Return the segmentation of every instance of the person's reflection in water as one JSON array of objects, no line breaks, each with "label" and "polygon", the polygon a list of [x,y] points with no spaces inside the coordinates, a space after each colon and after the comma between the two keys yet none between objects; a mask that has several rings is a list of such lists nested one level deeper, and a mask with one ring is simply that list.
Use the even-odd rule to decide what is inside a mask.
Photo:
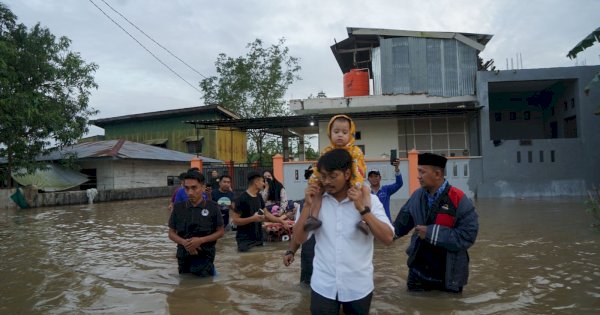
[{"label": "person's reflection in water", "polygon": [[190,200],[175,203],[169,222],[169,238],[177,244],[178,273],[191,273],[198,276],[211,276],[216,274],[214,265],[216,241],[224,235],[223,221],[219,207],[214,201],[204,199],[202,193],[205,189],[205,177],[197,171],[192,170],[187,172],[184,177],[184,188]]}]

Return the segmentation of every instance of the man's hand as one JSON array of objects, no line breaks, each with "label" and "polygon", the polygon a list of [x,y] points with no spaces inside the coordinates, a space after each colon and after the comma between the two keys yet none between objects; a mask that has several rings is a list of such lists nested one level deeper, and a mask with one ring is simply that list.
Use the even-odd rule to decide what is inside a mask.
[{"label": "man's hand", "polygon": [[320,187],[320,186],[315,183],[312,183],[308,185],[308,186],[305,190],[305,202],[310,200],[311,201],[314,199],[312,198],[318,194],[322,193]]},{"label": "man's hand", "polygon": [[260,215],[257,211],[252,217],[254,219],[253,222],[263,222],[265,221],[265,217],[264,215]]},{"label": "man's hand", "polygon": [[421,225],[416,225],[415,227],[415,231],[417,232],[419,237],[421,240],[425,239],[427,232],[427,226]]},{"label": "man's hand", "polygon": [[286,267],[293,263],[294,259],[294,255],[295,254],[286,252],[286,253],[283,258],[283,262]]},{"label": "man's hand", "polygon": [[197,252],[200,247],[203,243],[203,238],[199,237],[191,237],[193,238],[186,239],[184,245],[185,249],[192,254],[197,254]]},{"label": "man's hand", "polygon": [[396,158],[392,163],[392,164],[395,168],[395,172],[398,172],[399,170],[400,159],[398,158]]},{"label": "man's hand", "polygon": [[363,193],[363,189],[355,187],[350,187],[350,189],[348,189],[348,199],[354,201],[354,206],[358,212],[363,211],[365,208]]}]

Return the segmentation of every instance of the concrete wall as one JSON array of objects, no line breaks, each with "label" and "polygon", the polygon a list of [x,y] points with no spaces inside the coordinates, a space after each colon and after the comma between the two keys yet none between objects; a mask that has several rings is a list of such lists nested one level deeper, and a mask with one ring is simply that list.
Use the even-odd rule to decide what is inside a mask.
[{"label": "concrete wall", "polygon": [[[455,186],[463,191],[471,198],[478,194],[478,188],[481,183],[482,163],[481,157],[458,157],[448,159],[446,173],[446,177],[451,185]],[[283,167],[284,179],[283,183],[289,199],[295,200],[304,198],[304,190],[307,186],[307,182],[304,178],[304,171],[314,162],[310,161],[304,161],[302,162],[284,162]],[[381,172],[382,179],[381,186],[395,183],[394,167],[390,165],[389,160],[379,160],[367,160],[367,172],[372,169],[377,169]],[[403,180],[404,184],[400,190],[393,195],[391,199],[409,199],[409,172],[407,159],[402,159],[399,167]]]},{"label": "concrete wall", "polygon": [[154,161],[140,160],[103,160],[99,161],[81,162],[82,168],[97,168],[97,186],[98,190],[111,189],[121,189],[145,187],[154,187],[167,186],[167,176],[176,176],[185,171],[189,168],[190,164],[186,162]]},{"label": "concrete wall", "polygon": [[[485,197],[567,196],[582,195],[594,185],[600,186],[600,168],[597,163],[600,159],[600,116],[594,115],[600,99],[600,87],[594,86],[587,96],[582,90],[600,70],[600,66],[584,66],[579,67],[516,70],[495,72],[478,72],[478,83],[477,87],[479,103],[483,106],[481,113],[481,144],[483,160],[482,182],[477,191],[478,196]],[[554,80],[576,80],[573,93],[576,105],[574,109],[567,109],[577,115],[578,137],[565,139],[532,139],[530,145],[523,144],[518,140],[506,140],[496,147],[490,139],[488,89],[488,82],[501,82],[537,80]],[[554,151],[554,162],[550,159]],[[531,152],[531,162],[529,162],[529,152]],[[516,161],[519,154],[521,162]],[[543,154],[543,161],[539,158]]]},{"label": "concrete wall", "polygon": [[[152,187],[128,189],[119,189],[99,190],[94,200],[94,203],[101,202],[125,200],[164,197],[169,198],[177,187],[169,186],[171,187]],[[81,204],[86,204],[89,202],[85,191],[69,191],[65,192],[41,193],[34,192],[26,194],[30,207],[40,207],[66,205]],[[9,198],[10,194],[14,193],[14,190],[0,190],[0,203],[5,207],[16,207],[16,204]],[[165,209],[169,201],[165,198]]]}]

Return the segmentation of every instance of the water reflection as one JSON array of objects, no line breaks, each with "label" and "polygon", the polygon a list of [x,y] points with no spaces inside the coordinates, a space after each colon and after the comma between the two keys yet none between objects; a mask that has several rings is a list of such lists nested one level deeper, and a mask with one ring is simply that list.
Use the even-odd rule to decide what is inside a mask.
[{"label": "water reflection", "polygon": [[[235,234],[230,232],[218,242],[216,262],[218,276],[206,279],[178,275],[174,243],[168,240],[166,222],[168,214],[161,200],[141,200],[66,207],[0,212],[0,253],[2,260],[0,267],[0,314],[29,313],[69,314],[73,313],[230,314],[308,314],[309,289],[299,286],[299,256],[291,267],[285,268],[280,260],[287,243],[271,243],[243,254],[236,253]],[[375,291],[371,314],[543,314],[600,313],[600,266],[599,251],[600,231],[590,228],[581,201],[560,199],[520,200],[485,199],[476,203],[480,216],[480,233],[477,242],[471,251],[471,278],[462,295],[455,295],[441,292],[411,293],[406,291],[406,254],[407,238],[399,240],[390,247],[375,245]]]}]

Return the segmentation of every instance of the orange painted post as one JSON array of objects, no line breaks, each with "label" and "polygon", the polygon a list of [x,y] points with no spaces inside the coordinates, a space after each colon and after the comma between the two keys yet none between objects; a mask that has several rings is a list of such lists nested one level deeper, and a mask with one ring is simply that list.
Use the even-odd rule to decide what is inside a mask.
[{"label": "orange painted post", "polygon": [[234,184],[234,161],[232,160],[228,161],[225,161],[224,165],[225,164],[228,170],[228,175],[230,176],[231,180],[231,187],[235,187]]},{"label": "orange painted post", "polygon": [[194,167],[198,168],[201,173],[203,169],[203,162],[200,158],[196,157],[193,157],[191,161],[190,168],[194,168]]},{"label": "orange painted post", "polygon": [[283,170],[283,156],[279,154],[277,154],[272,157],[273,162],[273,175],[276,179],[282,183],[283,183],[284,179]]},{"label": "orange painted post", "polygon": [[409,186],[409,197],[416,190],[420,187],[420,185],[418,179],[418,156],[419,152],[417,150],[413,149],[412,150],[408,152],[408,160],[409,164],[408,168]]}]

